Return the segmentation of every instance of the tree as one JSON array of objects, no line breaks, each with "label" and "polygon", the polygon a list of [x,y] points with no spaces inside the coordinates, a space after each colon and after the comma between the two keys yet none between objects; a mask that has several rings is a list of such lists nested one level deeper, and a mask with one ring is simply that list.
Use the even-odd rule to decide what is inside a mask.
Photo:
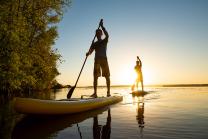
[{"label": "tree", "polygon": [[71,2],[68,0],[0,0],[0,88],[1,92],[5,92],[24,91],[28,89],[40,90],[49,88],[51,84],[55,77],[59,74],[57,68],[57,63],[60,59],[60,55],[57,50],[52,47],[55,43],[55,39],[58,37],[57,28],[57,24],[62,18],[65,8],[70,5]]}]

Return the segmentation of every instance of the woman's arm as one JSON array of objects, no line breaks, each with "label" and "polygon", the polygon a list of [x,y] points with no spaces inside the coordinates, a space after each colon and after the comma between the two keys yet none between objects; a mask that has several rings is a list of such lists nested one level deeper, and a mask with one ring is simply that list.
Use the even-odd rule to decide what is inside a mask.
[{"label": "woman's arm", "polygon": [[109,39],[109,34],[108,33],[103,25],[103,22],[101,22],[100,25],[107,39],[108,37]]}]

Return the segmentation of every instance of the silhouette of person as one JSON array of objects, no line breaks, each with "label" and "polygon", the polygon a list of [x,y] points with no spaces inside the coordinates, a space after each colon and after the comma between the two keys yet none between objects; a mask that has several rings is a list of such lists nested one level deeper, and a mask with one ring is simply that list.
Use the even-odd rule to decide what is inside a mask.
[{"label": "silhouette of person", "polygon": [[[107,57],[106,53],[108,40],[109,36],[108,33],[103,25],[103,24],[102,20],[100,23],[101,29],[97,29],[96,32],[97,41],[92,43],[92,44],[89,50],[86,54],[86,56],[89,56],[95,49],[95,53],[94,70],[94,83],[93,81],[94,89],[94,93],[90,96],[93,97],[97,97],[97,85],[98,77],[100,77],[101,75],[101,70],[102,72],[102,76],[105,77],[106,78],[107,90],[107,96],[110,96],[110,72],[108,64]],[[105,37],[103,40],[102,37],[104,31]]]},{"label": "silhouette of person", "polygon": [[138,102],[138,106],[136,119],[138,123],[140,130],[141,137],[142,135],[143,137],[142,132],[143,134],[144,122],[145,124],[144,119],[144,102]]},{"label": "silhouette of person", "polygon": [[140,127],[144,127],[144,103],[142,102],[138,102],[138,106],[136,119],[137,119],[139,126]]},{"label": "silhouette of person", "polygon": [[111,129],[111,115],[110,110],[109,108],[108,113],[106,125],[103,126],[98,124],[98,118],[97,116],[93,118],[93,138],[96,139],[110,139]]},{"label": "silhouette of person", "polygon": [[138,86],[139,82],[141,82],[142,92],[144,91],[143,82],[142,67],[142,63],[138,55],[137,58],[136,64],[134,68],[137,74],[137,78],[136,78],[135,82],[132,87],[132,91],[133,89],[134,91],[135,83],[138,91]]}]

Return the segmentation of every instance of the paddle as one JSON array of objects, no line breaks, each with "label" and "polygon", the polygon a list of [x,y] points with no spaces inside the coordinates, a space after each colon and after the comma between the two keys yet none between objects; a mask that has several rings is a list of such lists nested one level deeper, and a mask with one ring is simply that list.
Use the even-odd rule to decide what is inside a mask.
[{"label": "paddle", "polygon": [[[73,93],[74,89],[75,89],[78,82],[78,81],[83,69],[87,59],[87,55],[86,57],[83,64],[80,72],[76,81],[75,85],[72,87],[70,89],[67,95],[67,98],[70,99]],[[103,20],[102,18],[99,23],[98,30],[100,27],[100,23],[104,21]],[[96,37],[96,33],[94,37],[91,45],[93,44]]]}]

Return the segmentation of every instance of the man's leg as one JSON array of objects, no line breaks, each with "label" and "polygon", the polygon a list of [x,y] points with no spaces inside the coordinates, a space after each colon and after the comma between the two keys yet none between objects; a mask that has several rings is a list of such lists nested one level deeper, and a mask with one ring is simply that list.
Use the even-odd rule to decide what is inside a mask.
[{"label": "man's leg", "polygon": [[97,97],[97,85],[98,77],[99,77],[101,73],[100,72],[100,65],[99,60],[95,60],[94,65],[94,70],[93,75],[94,73],[93,77],[94,75],[93,87],[94,85],[94,93],[90,96],[93,97]]},{"label": "man's leg", "polygon": [[107,96],[110,96],[110,77],[109,76],[105,77],[106,79],[107,91]]},{"label": "man's leg", "polygon": [[102,76],[106,78],[107,92],[107,96],[110,96],[110,72],[107,60],[107,57],[106,59],[102,59],[101,66],[102,72]]},{"label": "man's leg", "polygon": [[96,76],[94,76],[93,87],[94,85],[94,93],[90,96],[93,97],[97,97],[97,83],[98,77]]},{"label": "man's leg", "polygon": [[98,77],[94,77],[94,83],[93,81],[94,89],[94,94],[97,94],[97,85]]}]

